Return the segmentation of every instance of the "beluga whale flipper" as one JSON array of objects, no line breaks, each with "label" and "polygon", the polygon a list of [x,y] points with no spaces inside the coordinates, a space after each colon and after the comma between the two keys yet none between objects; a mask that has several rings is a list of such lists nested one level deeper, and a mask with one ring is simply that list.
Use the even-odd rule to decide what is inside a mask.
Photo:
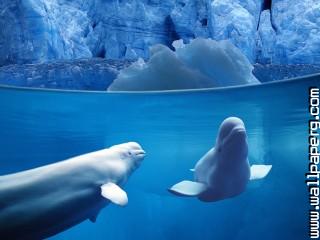
[{"label": "beluga whale flipper", "polygon": [[8,175],[0,176],[0,239],[21,239],[25,240],[30,239],[43,239],[49,237],[67,229],[89,218],[94,223],[100,210],[110,202],[123,206],[127,204],[128,200],[127,194],[121,187],[128,179],[129,175],[139,166],[145,155],[144,151],[138,143],[130,142],[113,146],[109,148],[75,157],[64,161],[17,173]]},{"label": "beluga whale flipper", "polygon": [[238,195],[244,191],[249,180],[262,179],[268,174],[272,167],[271,165],[253,165],[250,167],[248,159],[248,150],[247,137],[244,123],[241,119],[234,117],[230,117],[225,119],[220,126],[215,147],[209,150],[196,164],[195,168],[190,170],[194,172],[194,181],[185,180],[176,184],[169,189],[170,192],[176,195],[182,196],[197,197],[202,201],[208,202],[221,200],[227,198],[233,197]]}]

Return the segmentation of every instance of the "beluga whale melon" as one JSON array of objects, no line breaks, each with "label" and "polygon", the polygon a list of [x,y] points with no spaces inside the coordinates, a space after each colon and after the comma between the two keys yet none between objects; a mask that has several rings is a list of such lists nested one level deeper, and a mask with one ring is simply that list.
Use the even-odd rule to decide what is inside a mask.
[{"label": "beluga whale melon", "polygon": [[29,170],[7,175],[0,176],[0,239],[11,239],[9,240],[21,239],[25,240],[32,239],[44,239],[63,231],[87,219],[95,222],[100,210],[110,202],[122,206],[128,204],[128,198],[126,193],[121,187],[128,179],[129,175],[139,166],[145,155],[144,151],[138,143],[132,142],[117,145],[101,150],[82,155],[60,162]]},{"label": "beluga whale melon", "polygon": [[261,179],[267,176],[273,165],[253,165],[250,167],[248,159],[248,149],[247,136],[245,126],[241,119],[234,117],[229,117],[222,122],[218,134],[215,147],[211,149],[197,162],[195,168],[191,170],[194,172],[194,181],[184,180],[174,185],[168,190],[174,194],[180,196],[198,197],[202,201],[211,202],[233,197],[238,195],[245,191],[248,181],[257,179]]}]

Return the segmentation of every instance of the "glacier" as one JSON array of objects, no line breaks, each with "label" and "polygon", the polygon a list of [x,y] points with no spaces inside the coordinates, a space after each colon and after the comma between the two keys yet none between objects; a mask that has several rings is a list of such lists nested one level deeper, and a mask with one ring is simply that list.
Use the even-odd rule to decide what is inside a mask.
[{"label": "glacier", "polygon": [[174,52],[165,46],[160,44],[153,46],[150,50],[151,55],[149,61],[145,62],[141,58],[130,66],[121,70],[117,77],[108,88],[108,91],[142,91],[188,89],[207,88],[260,83],[252,73],[253,67],[244,54],[228,40],[217,41],[210,39],[196,38],[188,44],[184,44],[182,40],[177,40],[173,42]]},{"label": "glacier", "polygon": [[316,0],[302,0],[304,1],[294,0],[289,1],[283,0],[274,1],[274,6],[272,9],[272,17],[274,24],[277,37],[274,47],[275,50],[273,56],[273,63],[291,64],[314,63],[320,63],[320,1]]},{"label": "glacier", "polygon": [[91,52],[85,43],[86,39],[84,38],[85,34],[88,30],[89,19],[86,17],[86,13],[71,5],[67,6],[59,3],[61,1],[47,1],[29,0],[17,1],[19,0],[7,1],[0,1],[0,65],[16,63],[25,63],[42,62],[57,59],[67,59],[91,57]]},{"label": "glacier", "polygon": [[156,44],[162,44],[172,49],[172,41],[182,39],[187,43],[198,37],[209,38],[220,40],[228,39],[244,53],[251,63],[274,64],[313,64],[320,63],[320,2],[316,0],[164,0],[70,0],[1,0],[0,5],[0,65],[31,63],[42,63],[57,60],[79,59],[86,58],[126,59],[149,58],[150,54],[149,47]]}]

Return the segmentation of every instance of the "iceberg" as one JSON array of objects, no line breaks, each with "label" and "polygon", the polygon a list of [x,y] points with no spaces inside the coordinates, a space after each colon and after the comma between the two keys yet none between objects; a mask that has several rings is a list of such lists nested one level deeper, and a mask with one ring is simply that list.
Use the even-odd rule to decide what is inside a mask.
[{"label": "iceberg", "polygon": [[163,45],[156,45],[150,48],[150,52],[151,56],[148,62],[140,59],[127,68],[121,70],[118,76],[108,88],[108,91],[139,91],[162,90],[187,89],[208,88],[247,84],[256,84],[260,83],[252,73],[253,67],[245,55],[228,40],[218,41],[207,39],[198,38],[185,45],[181,39],[173,42],[174,51]]}]

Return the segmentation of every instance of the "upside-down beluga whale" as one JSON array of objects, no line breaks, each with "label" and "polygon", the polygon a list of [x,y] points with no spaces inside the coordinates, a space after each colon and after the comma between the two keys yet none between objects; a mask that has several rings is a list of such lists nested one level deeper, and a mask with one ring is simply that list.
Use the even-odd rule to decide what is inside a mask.
[{"label": "upside-down beluga whale", "polygon": [[100,210],[110,202],[123,206],[127,204],[128,200],[126,192],[120,186],[126,182],[130,174],[139,166],[145,155],[144,151],[139,144],[132,142],[117,145],[98,151],[82,155],[60,162],[29,170],[13,174],[5,175],[0,177],[0,239],[8,239],[12,240],[17,239],[43,239],[56,234],[69,228],[89,218],[94,223]]},{"label": "upside-down beluga whale", "polygon": [[197,163],[194,169],[194,181],[183,181],[176,184],[168,190],[172,193],[181,196],[189,196],[198,197],[201,201],[212,202],[236,196],[244,191],[249,180],[262,179],[268,174],[272,167],[271,165],[253,165],[250,167],[248,159],[248,150],[247,137],[244,123],[241,119],[234,117],[229,117],[222,122],[216,141],[215,147],[209,150]]}]

